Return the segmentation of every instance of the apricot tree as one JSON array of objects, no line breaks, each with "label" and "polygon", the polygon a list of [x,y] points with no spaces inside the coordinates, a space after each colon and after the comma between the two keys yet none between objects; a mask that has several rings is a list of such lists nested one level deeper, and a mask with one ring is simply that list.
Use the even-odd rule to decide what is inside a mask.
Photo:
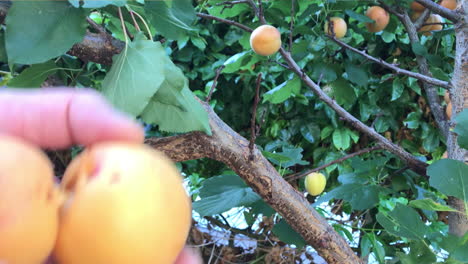
[{"label": "apricot tree", "polygon": [[[227,262],[246,263],[261,261],[268,263],[297,263],[315,257],[314,251],[328,263],[463,263],[468,261],[466,235],[468,229],[467,212],[467,111],[467,0],[459,0],[454,9],[453,1],[407,0],[350,1],[286,0],[196,0],[132,1],[124,0],[70,1],[15,1],[2,4],[1,54],[3,85],[10,87],[66,86],[95,88],[118,108],[138,118],[147,128],[147,144],[167,154],[185,175],[193,204],[194,221],[189,243],[199,246],[208,264],[221,259]],[[303,178],[312,172],[322,172],[327,178],[324,192],[315,197],[307,194]],[[50,155],[55,161],[57,174],[81,148],[77,147],[59,152],[51,151]],[[259,27],[271,29],[263,39],[252,33]],[[239,236],[256,243],[252,250],[241,244]],[[346,31],[334,31],[335,21],[345,21]],[[264,50],[257,44],[270,37],[274,43]],[[226,244],[216,239],[215,232],[227,232]],[[431,20],[431,16],[440,15],[440,20]],[[448,101],[443,100],[448,90]]]}]

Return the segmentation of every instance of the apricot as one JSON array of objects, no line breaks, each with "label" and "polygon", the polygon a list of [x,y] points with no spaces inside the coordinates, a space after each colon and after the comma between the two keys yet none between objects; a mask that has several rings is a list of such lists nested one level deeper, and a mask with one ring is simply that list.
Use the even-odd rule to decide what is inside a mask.
[{"label": "apricot", "polygon": [[[330,21],[332,25],[332,29],[329,25],[329,23],[328,19],[325,23],[324,28],[325,33],[331,36],[332,34],[333,33],[334,33],[336,38],[343,38],[345,35],[347,31],[347,25],[343,18],[337,17],[332,17],[331,16]],[[333,28],[333,32],[332,30]]]},{"label": "apricot", "polygon": [[427,36],[432,34],[431,31],[440,30],[443,28],[441,24],[434,24],[437,23],[442,23],[442,17],[439,15],[435,14],[431,14],[427,20],[426,19],[425,24],[429,24],[422,27],[417,31],[419,32],[423,32],[423,34]]},{"label": "apricot", "polygon": [[444,94],[444,101],[448,104],[451,100],[450,99],[450,95],[447,89]]},{"label": "apricot", "polygon": [[444,0],[439,4],[444,7],[452,10],[456,9],[457,5],[457,1],[455,0]]},{"label": "apricot", "polygon": [[254,52],[258,54],[263,56],[267,56],[275,54],[280,48],[282,43],[281,40],[281,35],[279,31],[274,27],[270,25],[263,25],[258,27],[251,33],[250,40],[250,45]]},{"label": "apricot", "polygon": [[415,1],[414,0],[411,4],[411,7],[410,8],[414,11],[416,11],[421,12],[425,10],[425,6],[424,6],[421,4]]},{"label": "apricot", "polygon": [[51,163],[47,156],[38,148],[18,138],[1,135],[0,140],[0,239],[0,260],[9,264],[40,264],[44,262],[52,251],[55,242],[58,229],[58,211],[60,204],[59,190],[55,187],[53,168]]},{"label": "apricot", "polygon": [[325,176],[321,173],[311,173],[306,176],[305,181],[305,187],[308,193],[313,196],[316,196],[322,193],[325,188],[326,184],[326,180]]},{"label": "apricot", "polygon": [[388,25],[390,18],[388,12],[379,6],[372,6],[367,10],[366,15],[367,16],[371,19],[375,21],[374,23],[366,23],[366,25],[367,29],[371,32],[378,32],[383,30]]},{"label": "apricot", "polygon": [[58,263],[69,264],[99,263],[120,264],[136,263],[141,264],[173,264],[185,244],[191,224],[191,201],[184,188],[181,175],[170,159],[161,153],[146,145],[117,142],[106,142],[90,146],[70,163],[65,172],[61,185],[66,197],[66,201],[61,209],[58,239],[52,255]]},{"label": "apricot", "polygon": [[446,114],[449,120],[451,119],[452,113],[452,104],[453,103],[449,102],[446,107]]}]

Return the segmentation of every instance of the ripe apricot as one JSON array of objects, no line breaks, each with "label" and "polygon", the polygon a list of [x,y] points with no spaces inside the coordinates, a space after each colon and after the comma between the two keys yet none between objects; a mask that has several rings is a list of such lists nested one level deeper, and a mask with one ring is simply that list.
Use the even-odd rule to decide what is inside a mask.
[{"label": "ripe apricot", "polygon": [[[328,19],[325,23],[324,26],[324,30],[326,34],[330,35],[331,36],[334,32],[336,38],[340,38],[344,37],[347,31],[347,25],[345,21],[340,17],[331,17],[330,20],[332,27],[329,26],[329,24]],[[333,28],[333,32],[332,33],[332,30]]]},{"label": "ripe apricot", "polygon": [[446,113],[449,120],[451,119],[452,113],[452,104],[453,103],[449,102],[446,107]]},{"label": "ripe apricot", "polygon": [[390,18],[388,12],[379,6],[372,6],[367,10],[366,15],[371,19],[375,21],[375,23],[366,23],[366,25],[367,29],[371,32],[377,32],[381,31],[388,25]]},{"label": "ripe apricot", "polygon": [[276,53],[280,48],[282,43],[281,38],[280,32],[274,27],[270,25],[263,25],[256,28],[252,33],[250,37],[250,45],[254,52],[260,55],[264,56],[268,56]]},{"label": "ripe apricot", "polygon": [[447,89],[444,94],[444,101],[448,104],[451,100],[450,99],[450,95]]},{"label": "ripe apricot", "polygon": [[119,264],[137,263],[142,264],[173,264],[184,246],[191,226],[191,202],[183,186],[182,177],[170,159],[161,153],[145,145],[119,142],[106,142],[89,147],[70,163],[64,175],[61,186],[67,198],[61,210],[59,233],[53,256],[59,263],[68,264],[100,263]]},{"label": "ripe apricot", "polygon": [[427,36],[432,34],[431,31],[441,30],[443,28],[441,24],[439,23],[442,23],[442,17],[439,15],[435,14],[431,14],[427,20],[426,19],[425,24],[429,24],[422,27],[417,31],[419,32],[423,32],[423,34]]},{"label": "ripe apricot", "polygon": [[326,180],[325,176],[321,173],[311,173],[306,176],[305,181],[305,187],[308,193],[313,196],[316,196],[322,193],[325,188],[326,184]]},{"label": "ripe apricot", "polygon": [[421,12],[425,10],[425,6],[424,6],[421,4],[415,1],[414,0],[411,4],[411,7],[410,8],[414,11],[416,11]]},{"label": "ripe apricot", "polygon": [[41,264],[52,251],[56,238],[58,227],[58,210],[60,203],[59,190],[55,186],[52,164],[46,155],[38,148],[20,139],[2,135],[0,141],[0,262],[4,261],[9,264]]},{"label": "ripe apricot", "polygon": [[452,10],[456,9],[457,5],[457,1],[455,0],[444,0],[439,4],[444,7]]}]

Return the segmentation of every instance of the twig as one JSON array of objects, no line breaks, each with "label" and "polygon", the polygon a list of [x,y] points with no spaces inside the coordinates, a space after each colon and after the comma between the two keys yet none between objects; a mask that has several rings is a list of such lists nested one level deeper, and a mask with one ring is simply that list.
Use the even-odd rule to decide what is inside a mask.
[{"label": "twig", "polygon": [[219,67],[218,68],[216,71],[216,75],[213,81],[213,83],[211,87],[208,95],[206,99],[207,104],[209,101],[210,103],[211,97],[217,84],[217,81],[219,77],[221,72],[225,67],[225,65],[223,65]]},{"label": "twig", "polygon": [[456,12],[442,6],[436,3],[429,0],[416,0],[416,2],[417,2],[424,6],[433,12],[438,14],[454,22],[455,23],[460,21],[463,19],[462,15]]},{"label": "twig", "polygon": [[141,31],[139,26],[136,20],[132,11],[129,12],[133,21],[135,27],[137,31]]},{"label": "twig", "polygon": [[226,1],[219,3],[216,4],[216,6],[224,5],[230,7],[228,8],[232,8],[235,5],[237,4],[241,4],[245,3],[249,4],[249,1],[247,0],[238,0],[234,1]]},{"label": "twig", "polygon": [[285,177],[286,181],[291,181],[299,179],[313,172],[316,172],[325,169],[325,168],[335,164],[340,163],[348,159],[373,151],[382,149],[382,147],[378,145],[373,147],[363,149],[353,153],[349,154],[338,159],[332,161],[326,164],[320,166],[316,168],[299,173],[292,174]]},{"label": "twig", "polygon": [[267,24],[267,23],[264,17],[264,13],[262,4],[262,0],[258,0],[258,11],[257,15],[259,19],[262,24]]},{"label": "twig", "polygon": [[385,1],[381,0],[378,1],[382,7],[390,13],[398,17],[401,17],[402,15],[401,13],[396,10],[385,3]]},{"label": "twig", "polygon": [[289,38],[289,44],[288,51],[291,52],[293,41],[293,31],[294,25],[295,7],[295,0],[292,0],[291,3],[291,14]]},{"label": "twig", "polygon": [[376,58],[369,55],[365,52],[352,47],[345,43],[333,37],[327,35],[329,38],[339,45],[356,53],[359,54],[369,60],[379,64],[394,71],[398,74],[403,74],[415,78],[419,80],[439,86],[448,89],[450,88],[450,84],[447,82],[422,74],[402,69],[392,64],[386,62],[381,59]]},{"label": "twig", "polygon": [[256,114],[259,101],[259,92],[261,84],[262,76],[260,72],[257,77],[256,84],[256,89],[252,111],[251,126],[251,136],[249,144],[250,155],[249,156],[249,160],[252,161],[254,160],[254,156],[253,151],[257,133],[256,124]]},{"label": "twig", "polygon": [[250,28],[244,25],[234,21],[220,18],[218,17],[202,13],[197,13],[197,16],[202,18],[209,19],[221,22],[227,24],[235,26],[240,28],[248,32],[252,32],[254,31]]},{"label": "twig", "polygon": [[96,23],[95,21],[88,17],[86,17],[86,21],[96,30],[100,33],[105,34],[106,34],[106,30],[101,26]]},{"label": "twig", "polygon": [[418,31],[421,27],[422,27],[424,23],[429,17],[431,13],[432,12],[428,9],[425,9],[418,19],[414,22],[414,25]]},{"label": "twig", "polygon": [[[443,136],[446,138],[448,137],[449,129],[447,120],[444,109],[442,108],[441,101],[436,88],[432,84],[434,83],[423,82],[423,87],[427,97],[429,106],[430,108],[436,123]],[[419,39],[417,31],[408,14],[405,9],[404,14],[400,19],[402,23],[405,27],[409,37],[411,44],[419,43]],[[415,54],[416,58],[420,71],[423,75],[430,76],[432,75],[429,69],[428,63],[425,57]]]}]

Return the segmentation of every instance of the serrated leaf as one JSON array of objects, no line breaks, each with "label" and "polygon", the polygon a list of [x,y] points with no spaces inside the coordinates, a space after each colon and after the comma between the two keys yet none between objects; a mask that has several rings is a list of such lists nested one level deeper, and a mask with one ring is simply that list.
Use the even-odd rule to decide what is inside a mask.
[{"label": "serrated leaf", "polygon": [[248,187],[240,177],[234,174],[226,174],[228,175],[223,175],[212,177],[204,181],[200,193],[201,200],[195,201],[193,204],[193,209],[198,212],[202,216],[208,216],[222,213],[229,210],[234,207],[247,206],[256,202],[262,199],[249,187]]},{"label": "serrated leaf", "polygon": [[145,11],[148,15],[150,21],[156,30],[165,37],[169,39],[177,40],[190,32],[195,30],[192,25],[196,18],[196,13],[191,0],[160,0],[158,1],[145,1]]},{"label": "serrated leaf", "polygon": [[86,20],[86,11],[81,8],[76,8],[64,1],[14,1],[8,12],[6,19],[6,26],[5,40],[8,59],[10,63],[21,64],[38,64],[64,54],[76,43],[81,42],[85,34],[87,25]]},{"label": "serrated leaf", "polygon": [[374,185],[366,185],[354,183],[349,184],[344,184],[340,186],[335,188],[331,191],[320,197],[313,205],[319,205],[324,202],[328,201],[332,199],[342,199],[350,203],[354,210],[363,210],[367,209],[372,208],[378,204],[379,200],[379,193],[386,193],[389,191],[382,187]]},{"label": "serrated leaf", "polygon": [[429,180],[430,185],[438,190],[444,194],[448,196],[454,196],[465,201],[468,201],[468,180],[466,179],[468,175],[468,166],[463,162],[457,160],[447,159],[443,159],[435,162],[428,167],[427,172],[428,176],[430,177]]},{"label": "serrated leaf", "polygon": [[80,7],[80,2],[84,2],[83,3],[81,7],[86,8],[101,8],[110,5],[120,6],[120,7],[125,5],[127,1],[125,0],[68,0],[73,6],[77,8]]},{"label": "serrated leaf", "polygon": [[349,82],[342,78],[339,78],[339,79],[335,81],[330,84],[333,89],[333,95],[335,98],[338,104],[343,105],[345,104],[350,105],[354,104],[356,100],[356,96],[354,92],[354,90],[349,83]]},{"label": "serrated leaf", "polygon": [[273,227],[272,232],[283,242],[290,245],[291,244],[295,245],[299,250],[304,247],[306,243],[302,237],[283,219],[282,219]]},{"label": "serrated leaf", "polygon": [[224,64],[225,66],[225,68],[221,71],[224,73],[233,73],[239,70],[239,69],[242,65],[243,61],[247,56],[245,56],[251,52],[249,51],[243,51],[245,52],[238,53],[232,56],[226,60]]},{"label": "serrated leaf", "polygon": [[332,137],[334,146],[338,149],[348,149],[350,146],[351,139],[350,136],[345,129],[339,128],[334,131]]},{"label": "serrated leaf", "polygon": [[10,80],[7,85],[8,87],[27,88],[35,88],[40,87],[47,77],[57,72],[57,67],[53,61],[49,61],[44,63],[39,64],[35,64],[22,71],[19,75]]},{"label": "serrated leaf", "polygon": [[138,34],[133,41],[128,43],[121,53],[113,57],[113,64],[102,83],[102,92],[118,109],[136,116],[140,115],[152,98],[160,88],[166,77],[165,67],[166,57],[167,56],[164,49],[160,43],[150,40],[146,40],[142,34]]},{"label": "serrated leaf", "polygon": [[409,202],[409,206],[420,209],[434,211],[444,211],[454,212],[458,211],[448,206],[438,203],[431,199],[427,198],[425,199],[417,200],[413,200]]},{"label": "serrated leaf", "polygon": [[391,101],[397,100],[401,95],[402,94],[404,89],[404,85],[400,79],[398,78],[397,78],[393,81],[392,86],[392,94]]},{"label": "serrated leaf", "polygon": [[410,207],[404,205],[400,203],[397,203],[393,211],[389,212],[379,212],[376,217],[377,221],[382,225],[387,232],[396,236],[400,237],[405,237],[409,239],[415,240],[419,240],[423,239],[427,229],[416,210]]},{"label": "serrated leaf", "polygon": [[456,125],[453,131],[458,134],[457,141],[460,147],[467,149],[468,149],[468,109],[464,109],[464,110],[456,115],[453,119],[453,120],[456,124]]}]

